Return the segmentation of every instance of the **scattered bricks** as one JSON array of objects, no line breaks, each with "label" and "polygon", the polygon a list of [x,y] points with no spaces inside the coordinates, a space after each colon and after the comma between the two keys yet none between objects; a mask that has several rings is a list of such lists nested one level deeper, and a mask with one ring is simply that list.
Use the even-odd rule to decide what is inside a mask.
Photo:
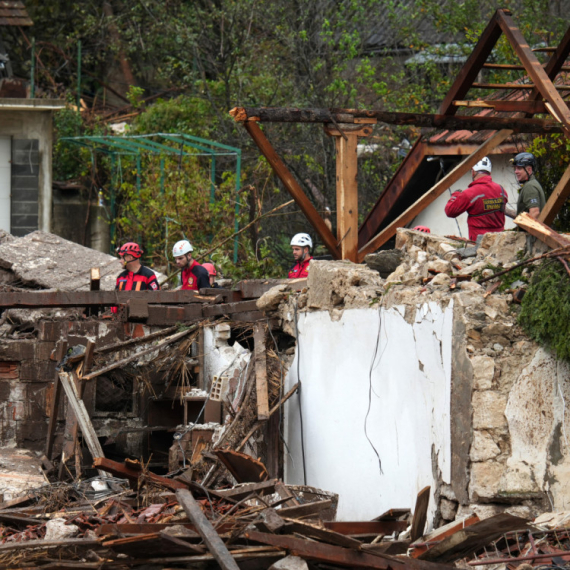
[{"label": "scattered bricks", "polygon": [[13,341],[3,341],[0,345],[0,359],[8,361],[15,361],[30,360],[35,358],[35,341],[30,341],[17,340]]},{"label": "scattered bricks", "polygon": [[54,342],[60,339],[62,336],[63,329],[62,326],[65,323],[61,321],[49,321],[40,321],[38,324],[38,328],[39,334],[38,339],[41,341],[49,341]]},{"label": "scattered bricks", "polygon": [[[4,380],[19,379],[19,362],[0,362],[0,380]],[[1,401],[4,398],[0,397],[0,398]]]},{"label": "scattered bricks", "polygon": [[19,376],[21,381],[50,382],[53,380],[55,372],[56,363],[51,361],[42,361],[26,360],[21,363]]}]

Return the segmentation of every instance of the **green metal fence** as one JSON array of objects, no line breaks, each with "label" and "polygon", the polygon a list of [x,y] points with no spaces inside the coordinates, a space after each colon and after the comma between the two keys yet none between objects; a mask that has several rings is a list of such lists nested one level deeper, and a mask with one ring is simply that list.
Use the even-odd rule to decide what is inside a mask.
[{"label": "green metal fence", "polygon": [[[241,180],[241,149],[206,139],[186,134],[153,133],[145,135],[125,136],[95,136],[65,137],[59,140],[90,149],[92,153],[99,152],[109,155],[111,159],[113,184],[110,189],[111,229],[111,241],[114,241],[116,210],[116,189],[118,178],[117,157],[124,155],[136,157],[136,183],[139,190],[141,182],[141,154],[146,153],[157,155],[198,156],[208,156],[210,160],[210,201],[215,202],[215,188],[216,156],[234,156],[236,177],[235,190],[236,197],[235,201],[234,246],[233,259],[237,263],[238,248],[239,214],[240,208],[239,195]],[[161,191],[164,192],[165,161],[162,157],[160,161],[161,177]]]}]

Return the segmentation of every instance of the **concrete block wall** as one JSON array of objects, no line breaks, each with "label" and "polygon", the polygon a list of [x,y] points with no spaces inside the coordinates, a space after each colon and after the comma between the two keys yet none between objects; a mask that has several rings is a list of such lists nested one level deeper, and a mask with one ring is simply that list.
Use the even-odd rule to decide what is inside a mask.
[{"label": "concrete block wall", "polygon": [[39,229],[39,186],[40,164],[39,139],[12,139],[12,148],[11,189],[11,234],[20,237]]}]

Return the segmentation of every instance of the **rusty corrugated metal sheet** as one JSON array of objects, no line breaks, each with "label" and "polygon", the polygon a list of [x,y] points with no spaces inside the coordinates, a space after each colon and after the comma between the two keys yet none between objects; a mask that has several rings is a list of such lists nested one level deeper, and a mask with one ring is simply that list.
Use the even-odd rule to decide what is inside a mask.
[{"label": "rusty corrugated metal sheet", "polygon": [[19,0],[0,0],[0,26],[32,26],[33,23],[28,14],[23,2]]}]

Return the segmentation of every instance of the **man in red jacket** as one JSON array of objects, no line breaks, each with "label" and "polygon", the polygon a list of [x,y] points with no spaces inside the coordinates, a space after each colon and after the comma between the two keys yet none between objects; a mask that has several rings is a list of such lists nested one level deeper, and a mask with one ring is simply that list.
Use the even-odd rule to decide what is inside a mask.
[{"label": "man in red jacket", "polygon": [[313,245],[311,237],[305,233],[299,233],[293,237],[290,243],[292,247],[292,252],[295,263],[288,272],[288,279],[304,278],[308,277],[309,265],[312,258],[310,251],[312,249]]},{"label": "man in red jacket", "polygon": [[466,211],[468,216],[469,240],[477,241],[477,236],[491,232],[500,232],[504,230],[505,218],[504,212],[508,199],[507,195],[502,186],[492,181],[491,174],[492,166],[489,157],[484,157],[472,169],[472,182],[465,191],[458,191],[454,192],[445,207],[445,212],[448,217],[455,218]]},{"label": "man in red jacket", "polygon": [[173,256],[177,265],[181,270],[181,290],[198,290],[202,288],[209,288],[210,286],[208,271],[197,262],[192,256],[193,248],[188,240],[181,240],[174,245],[173,250]]},{"label": "man in red jacket", "polygon": [[120,256],[124,269],[117,278],[116,285],[116,289],[122,291],[129,291],[158,290],[160,289],[155,273],[149,268],[139,263],[143,252],[139,245],[133,242],[127,242],[119,249],[118,254]]}]

